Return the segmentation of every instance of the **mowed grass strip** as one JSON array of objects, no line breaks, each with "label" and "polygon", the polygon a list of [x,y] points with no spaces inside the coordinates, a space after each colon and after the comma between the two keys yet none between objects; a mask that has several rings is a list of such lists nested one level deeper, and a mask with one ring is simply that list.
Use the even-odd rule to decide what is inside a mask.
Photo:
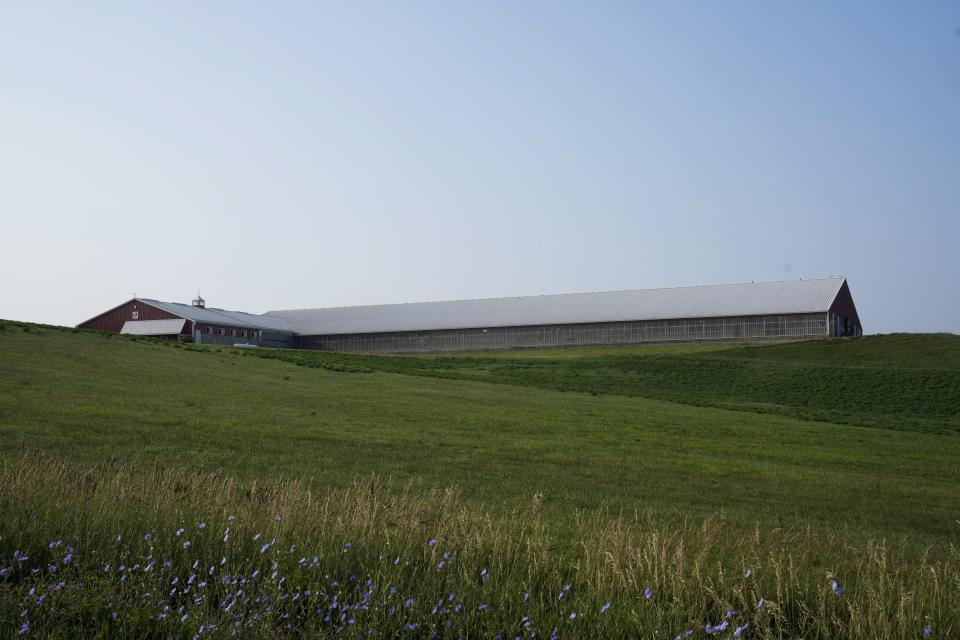
[{"label": "mowed grass strip", "polygon": [[[959,540],[960,440],[955,435],[846,426],[746,411],[711,408],[617,394],[560,392],[534,384],[495,384],[380,371],[376,361],[410,362],[413,369],[432,359],[257,351],[258,355],[306,358],[303,368],[238,350],[179,347],[157,342],[8,324],[0,334],[0,455],[19,456],[26,450],[40,450],[90,463],[111,457],[145,467],[157,465],[228,471],[242,478],[305,478],[316,488],[345,487],[374,472],[390,485],[455,486],[468,499],[493,510],[508,509],[540,492],[547,517],[566,518],[573,509],[648,512],[674,521],[720,513],[732,527],[816,526],[857,539],[880,536],[907,537],[918,547]],[[511,375],[521,377],[530,370],[519,366]]]}]

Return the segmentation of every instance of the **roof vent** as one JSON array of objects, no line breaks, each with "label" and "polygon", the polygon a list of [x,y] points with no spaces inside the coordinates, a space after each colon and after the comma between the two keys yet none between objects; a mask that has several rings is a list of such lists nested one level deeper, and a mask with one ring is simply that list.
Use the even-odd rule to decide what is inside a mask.
[{"label": "roof vent", "polygon": [[205,308],[205,301],[200,295],[199,289],[196,298],[193,299],[191,303],[193,307],[201,308]]}]

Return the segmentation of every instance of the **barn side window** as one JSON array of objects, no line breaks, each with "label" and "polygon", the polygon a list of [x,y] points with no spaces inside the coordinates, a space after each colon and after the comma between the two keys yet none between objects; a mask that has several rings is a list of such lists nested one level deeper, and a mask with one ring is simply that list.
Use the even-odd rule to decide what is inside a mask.
[{"label": "barn side window", "polygon": [[230,329],[230,336],[232,337],[236,336],[236,330],[234,329]]},{"label": "barn side window", "polygon": [[222,336],[224,335],[224,331],[222,327],[219,327],[217,330],[218,333],[217,334],[218,336]]},{"label": "barn side window", "polygon": [[133,310],[131,316],[133,320],[137,320],[139,316],[139,311],[137,310]]},{"label": "barn side window", "polygon": [[247,334],[246,330],[241,330],[241,337],[246,338]]},{"label": "barn side window", "polygon": [[212,327],[208,326],[206,327],[205,328],[205,333],[209,335],[212,334]]}]

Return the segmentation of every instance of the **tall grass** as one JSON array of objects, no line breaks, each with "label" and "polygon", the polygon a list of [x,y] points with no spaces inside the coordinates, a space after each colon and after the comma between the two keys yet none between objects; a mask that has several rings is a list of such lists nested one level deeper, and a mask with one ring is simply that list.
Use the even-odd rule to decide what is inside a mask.
[{"label": "tall grass", "polygon": [[960,553],[951,545],[917,554],[914,546],[882,540],[850,545],[839,534],[812,530],[733,528],[717,517],[689,522],[662,521],[638,508],[636,513],[574,513],[568,521],[545,518],[538,497],[495,514],[459,498],[454,490],[394,487],[373,477],[345,489],[318,493],[301,481],[243,482],[224,474],[158,467],[148,472],[120,463],[79,465],[41,453],[3,461],[0,475],[0,635],[60,637],[274,637],[278,636],[411,637],[684,637],[732,637],[740,626],[742,638],[888,638],[953,637],[960,633]]}]

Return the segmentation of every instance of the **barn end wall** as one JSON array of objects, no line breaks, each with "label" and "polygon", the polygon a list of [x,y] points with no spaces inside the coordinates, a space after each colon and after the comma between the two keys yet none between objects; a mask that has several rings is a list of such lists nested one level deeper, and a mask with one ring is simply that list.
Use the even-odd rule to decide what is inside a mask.
[{"label": "barn end wall", "polygon": [[[78,325],[77,328],[105,331],[115,333],[119,333],[126,321],[135,320],[154,320],[177,319],[181,317],[150,305],[140,300],[131,300],[123,304]],[[188,322],[184,332],[189,334],[190,328]]]},{"label": "barn end wall", "polygon": [[758,340],[789,340],[829,337],[828,313],[805,314],[626,322],[439,330],[416,332],[298,336],[296,347],[303,348],[346,352],[423,353],[579,346],[753,341]]},{"label": "barn end wall", "polygon": [[832,324],[833,331],[833,335],[839,336],[846,335],[862,335],[863,330],[861,322],[852,298],[848,284],[844,282],[833,302],[829,310],[830,315],[837,318],[835,327]]}]

